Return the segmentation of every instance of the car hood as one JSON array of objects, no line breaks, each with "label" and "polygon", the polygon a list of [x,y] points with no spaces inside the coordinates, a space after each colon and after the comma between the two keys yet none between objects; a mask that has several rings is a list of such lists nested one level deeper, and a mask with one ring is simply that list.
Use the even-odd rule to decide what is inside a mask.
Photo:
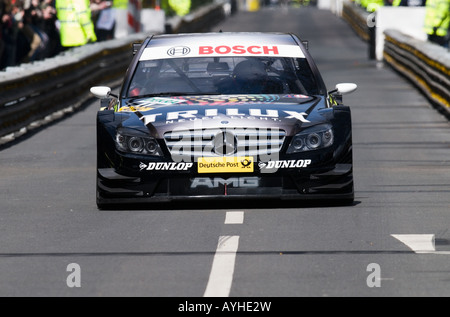
[{"label": "car hood", "polygon": [[218,95],[206,96],[151,97],[127,99],[118,112],[125,115],[121,126],[128,127],[135,127],[145,125],[153,136],[160,137],[170,131],[199,129],[222,128],[275,128],[285,130],[287,135],[293,135],[302,127],[313,125],[327,121],[326,114],[330,108],[326,108],[324,97],[320,96],[292,95]]}]

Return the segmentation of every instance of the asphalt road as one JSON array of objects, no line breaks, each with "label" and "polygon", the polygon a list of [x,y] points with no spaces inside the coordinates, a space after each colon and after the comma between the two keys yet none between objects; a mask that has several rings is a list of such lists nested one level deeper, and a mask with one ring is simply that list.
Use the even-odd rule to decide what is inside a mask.
[{"label": "asphalt road", "polygon": [[375,296],[450,296],[450,286],[450,124],[406,81],[390,69],[367,58],[367,45],[356,36],[346,23],[328,12],[312,8],[300,8],[287,11],[265,9],[257,13],[241,12],[215,27],[224,31],[288,31],[310,41],[310,48],[330,90],[339,82],[356,82],[360,88],[343,100],[352,107],[356,201],[353,206],[308,206],[301,203],[283,205],[251,203],[170,206],[156,210],[132,210],[98,211],[95,202],[95,115],[99,105],[96,101],[74,115],[48,127],[0,151],[0,296],[128,296],[177,297],[228,296],[232,297]]}]

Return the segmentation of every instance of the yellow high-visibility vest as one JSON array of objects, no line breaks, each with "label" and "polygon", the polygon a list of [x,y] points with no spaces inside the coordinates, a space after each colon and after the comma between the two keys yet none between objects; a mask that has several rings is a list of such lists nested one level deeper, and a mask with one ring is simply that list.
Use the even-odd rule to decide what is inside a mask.
[{"label": "yellow high-visibility vest", "polygon": [[366,8],[367,11],[373,12],[377,10],[380,7],[384,6],[384,0],[362,0],[361,2],[361,6],[365,8]]},{"label": "yellow high-visibility vest", "polygon": [[94,26],[91,17],[90,3],[89,0],[56,0],[55,6],[57,13],[57,18],[60,24],[60,39],[62,47],[71,47],[84,45],[89,42],[95,42],[97,38],[94,30]]},{"label": "yellow high-visibility vest", "polygon": [[113,8],[123,9],[127,9],[128,4],[128,0],[113,0]]},{"label": "yellow high-visibility vest", "polygon": [[183,16],[189,13],[190,12],[191,2],[190,0],[168,0],[169,5],[175,12],[178,16]]},{"label": "yellow high-visibility vest", "polygon": [[424,27],[425,32],[430,35],[435,35],[444,37],[447,35],[450,22],[450,0],[427,0],[426,5],[426,11]]}]

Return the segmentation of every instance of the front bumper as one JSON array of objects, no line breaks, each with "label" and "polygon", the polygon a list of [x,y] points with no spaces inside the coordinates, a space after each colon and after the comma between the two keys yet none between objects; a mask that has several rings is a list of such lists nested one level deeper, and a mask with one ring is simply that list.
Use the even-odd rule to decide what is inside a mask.
[{"label": "front bumper", "polygon": [[124,176],[117,173],[111,168],[97,169],[97,202],[99,206],[122,204],[169,202],[174,201],[213,200],[266,199],[297,200],[340,200],[353,201],[354,195],[353,183],[352,164],[337,164],[331,169],[316,169],[311,172],[304,170],[286,170],[268,174],[257,173],[249,174],[205,174],[183,173],[155,173],[139,176]]}]

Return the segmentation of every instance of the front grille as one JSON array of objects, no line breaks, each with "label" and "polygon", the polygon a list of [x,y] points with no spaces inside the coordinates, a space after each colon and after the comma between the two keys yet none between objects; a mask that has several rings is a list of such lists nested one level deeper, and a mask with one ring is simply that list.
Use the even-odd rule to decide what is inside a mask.
[{"label": "front grille", "polygon": [[164,138],[168,149],[171,154],[174,161],[195,161],[199,157],[238,156],[246,156],[261,157],[274,155],[279,153],[284,141],[286,134],[284,130],[271,128],[267,129],[257,128],[218,128],[216,129],[203,129],[172,131],[164,134]]}]

